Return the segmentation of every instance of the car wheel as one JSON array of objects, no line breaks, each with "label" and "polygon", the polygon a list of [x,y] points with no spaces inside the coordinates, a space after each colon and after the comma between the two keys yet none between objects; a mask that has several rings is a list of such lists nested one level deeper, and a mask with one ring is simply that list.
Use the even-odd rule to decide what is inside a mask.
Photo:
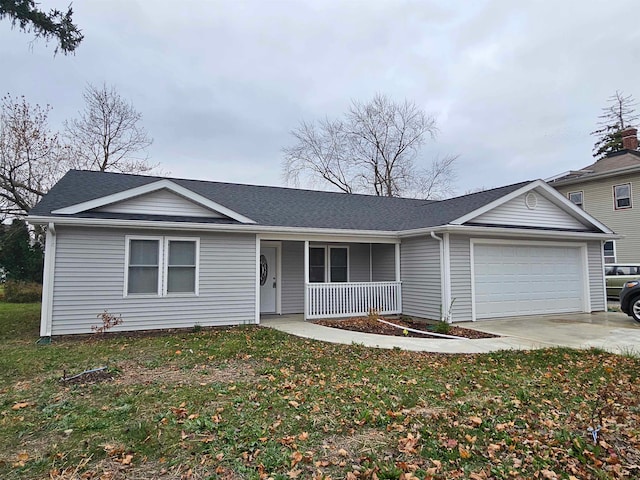
[{"label": "car wheel", "polygon": [[634,320],[640,323],[640,296],[636,296],[636,297],[632,299],[630,303],[630,307],[629,311]]}]

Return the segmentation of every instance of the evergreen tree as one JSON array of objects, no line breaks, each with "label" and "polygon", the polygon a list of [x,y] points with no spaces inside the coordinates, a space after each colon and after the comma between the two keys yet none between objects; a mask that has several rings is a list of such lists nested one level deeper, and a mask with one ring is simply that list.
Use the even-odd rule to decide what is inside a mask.
[{"label": "evergreen tree", "polygon": [[43,255],[42,246],[38,243],[32,243],[30,234],[26,224],[23,220],[14,219],[12,225],[2,225],[2,229],[0,232],[0,266],[4,271],[8,280],[15,280],[41,283],[43,272]]},{"label": "evergreen tree", "polygon": [[609,106],[602,108],[603,112],[599,117],[598,128],[590,134],[597,138],[593,148],[593,154],[594,158],[599,159],[604,158],[607,154],[623,150],[622,136],[621,133],[627,128],[635,126],[640,116],[635,113],[635,108],[637,104],[632,95],[626,95],[617,90],[615,94],[608,99]]},{"label": "evergreen tree", "polygon": [[13,26],[17,26],[24,32],[34,32],[36,38],[43,38],[47,41],[54,39],[58,42],[55,53],[61,50],[64,54],[73,53],[84,38],[79,28],[72,22],[73,11],[70,5],[66,12],[55,9],[51,9],[48,13],[38,8],[38,4],[33,0],[0,0],[0,19],[8,17],[12,20]]}]

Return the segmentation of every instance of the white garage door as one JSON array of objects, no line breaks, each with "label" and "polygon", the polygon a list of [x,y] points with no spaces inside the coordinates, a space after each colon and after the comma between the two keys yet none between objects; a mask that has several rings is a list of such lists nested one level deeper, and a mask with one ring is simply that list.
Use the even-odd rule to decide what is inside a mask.
[{"label": "white garage door", "polygon": [[499,317],[574,312],[584,311],[584,272],[581,249],[573,247],[524,245],[473,244],[474,268],[475,311],[477,319]]}]

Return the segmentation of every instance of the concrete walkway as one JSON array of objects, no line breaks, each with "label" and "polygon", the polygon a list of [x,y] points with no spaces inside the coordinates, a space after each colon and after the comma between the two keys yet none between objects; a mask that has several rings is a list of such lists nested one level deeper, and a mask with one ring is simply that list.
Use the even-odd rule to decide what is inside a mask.
[{"label": "concrete walkway", "polygon": [[457,325],[499,335],[499,338],[454,340],[387,336],[342,330],[323,326],[304,321],[301,315],[266,316],[261,319],[262,325],[296,336],[334,343],[347,344],[361,344],[369,347],[384,348],[399,348],[404,350],[447,353],[484,353],[509,349],[527,350],[557,346],[586,349],[594,346],[615,353],[640,354],[640,325],[624,314],[599,312],[592,314],[577,314],[519,317],[463,323]]}]

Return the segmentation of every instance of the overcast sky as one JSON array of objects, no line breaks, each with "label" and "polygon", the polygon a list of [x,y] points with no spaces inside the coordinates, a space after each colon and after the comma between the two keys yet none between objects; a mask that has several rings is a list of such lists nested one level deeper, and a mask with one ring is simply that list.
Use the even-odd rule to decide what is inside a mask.
[{"label": "overcast sky", "polygon": [[[591,164],[592,131],[606,99],[618,90],[640,97],[640,38],[636,0],[542,1],[327,1],[237,1],[84,0],[74,2],[74,20],[86,35],[75,56],[53,55],[54,43],[32,42],[32,36],[11,28],[9,20],[0,21],[0,92],[25,96],[30,103],[51,104],[51,125],[56,128],[83,108],[82,91],[87,83],[112,85],[143,114],[143,124],[155,141],[148,152],[171,176],[255,184],[281,185],[281,148],[293,141],[289,132],[301,122],[339,116],[348,108],[351,99],[368,100],[378,91],[398,100],[409,99],[437,118],[440,134],[423,150],[420,161],[428,164],[436,155],[459,154],[457,193],[545,177]],[[65,8],[69,1],[40,0],[43,8]]]}]

